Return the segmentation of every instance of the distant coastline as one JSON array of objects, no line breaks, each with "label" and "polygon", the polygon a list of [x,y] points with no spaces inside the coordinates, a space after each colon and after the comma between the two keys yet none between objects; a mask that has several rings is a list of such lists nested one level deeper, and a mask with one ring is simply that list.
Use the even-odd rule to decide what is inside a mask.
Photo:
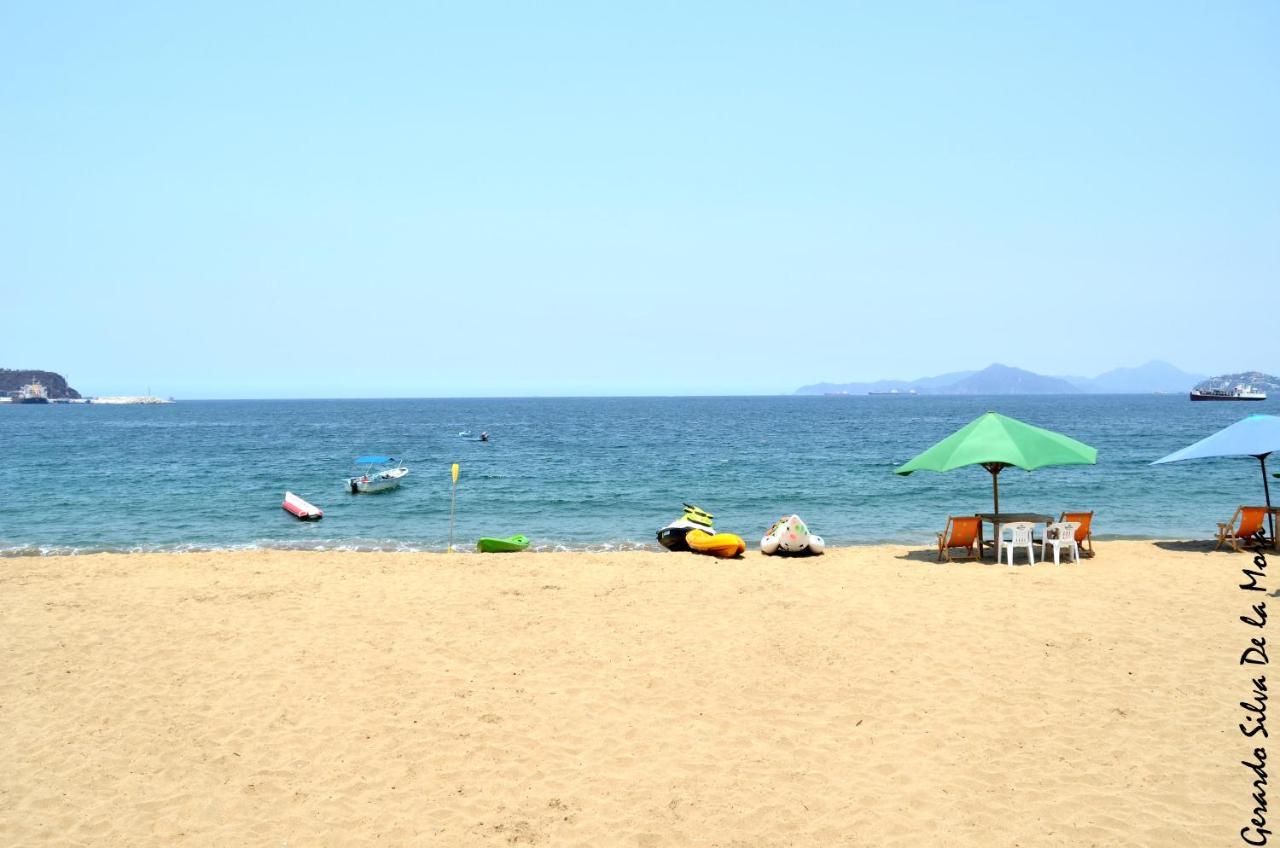
[{"label": "distant coastline", "polygon": [[33,383],[37,383],[43,386],[50,400],[81,399],[81,393],[69,386],[63,375],[51,371],[22,369],[8,369],[0,368],[0,396],[12,396],[21,390],[23,386]]},{"label": "distant coastline", "polygon": [[[843,383],[823,382],[805,385],[785,394],[800,396],[1016,396],[1103,394],[1123,395],[1186,394],[1196,390],[1240,384],[1263,392],[1280,393],[1280,377],[1254,370],[1209,377],[1184,371],[1166,362],[1152,361],[1140,366],[1113,369],[1096,377],[1044,375],[997,362],[979,371],[961,371],[907,380],[895,379]],[[41,369],[0,369],[0,405],[17,400],[25,387],[36,382],[51,403],[90,403],[104,405],[167,405],[175,402],[174,398],[148,394],[87,396],[69,385],[63,374]],[[438,395],[278,397],[207,398],[203,400],[438,400],[557,399],[599,397],[625,398],[690,397],[759,397],[778,396],[767,393],[727,394],[622,394],[611,395],[482,395],[452,396]]]},{"label": "distant coastline", "polygon": [[26,369],[0,369],[0,404],[7,404],[15,400],[20,400],[19,395],[27,385],[35,384],[49,403],[56,404],[74,403],[79,404],[118,405],[157,405],[175,403],[173,398],[167,399],[151,395],[86,396],[69,386],[65,377],[57,372]]},{"label": "distant coastline", "polygon": [[[979,371],[962,371],[909,380],[886,379],[869,382],[819,383],[802,386],[793,393],[799,395],[1028,395],[1079,394],[1184,394],[1211,377],[1186,372],[1166,362],[1152,361],[1140,366],[1114,369],[1092,378],[1076,376],[1049,376],[997,363]],[[1250,372],[1251,377],[1265,378],[1256,372]]]}]

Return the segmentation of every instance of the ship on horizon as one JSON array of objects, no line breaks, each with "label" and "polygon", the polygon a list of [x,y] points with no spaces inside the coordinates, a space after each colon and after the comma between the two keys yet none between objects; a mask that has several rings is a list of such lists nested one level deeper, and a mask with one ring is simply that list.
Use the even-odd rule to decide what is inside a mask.
[{"label": "ship on horizon", "polygon": [[49,403],[48,393],[44,386],[36,379],[31,382],[21,387],[14,398],[13,402],[21,404],[45,404]]},{"label": "ship on horizon", "polygon": [[1264,401],[1268,398],[1265,392],[1257,390],[1251,385],[1238,384],[1233,387],[1224,386],[1192,389],[1189,395],[1191,401]]}]

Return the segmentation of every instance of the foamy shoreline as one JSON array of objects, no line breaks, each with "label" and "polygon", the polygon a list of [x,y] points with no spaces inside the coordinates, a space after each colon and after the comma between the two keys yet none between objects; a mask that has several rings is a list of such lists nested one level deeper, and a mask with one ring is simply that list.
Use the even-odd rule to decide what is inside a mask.
[{"label": "foamy shoreline", "polygon": [[[450,553],[443,544],[422,544],[389,540],[381,542],[353,542],[335,540],[331,542],[314,542],[298,543],[267,541],[222,545],[195,543],[143,545],[131,547],[53,545],[35,545],[0,547],[0,559],[31,557],[75,557],[103,555],[237,554],[259,552],[329,553],[350,554],[421,554],[425,555],[472,554],[481,555],[470,542],[459,542]],[[540,542],[536,540],[524,554],[669,553],[655,542],[638,540],[617,540],[594,543],[570,543]],[[874,548],[921,548],[930,544],[923,533],[917,540],[870,540],[863,542],[839,542],[828,546],[828,552]],[[1093,536],[1095,542],[1105,543],[1124,541],[1193,545],[1211,542],[1204,533],[1199,538],[1183,539],[1161,536],[1108,534]],[[759,554],[758,539],[744,536],[750,554]]]}]

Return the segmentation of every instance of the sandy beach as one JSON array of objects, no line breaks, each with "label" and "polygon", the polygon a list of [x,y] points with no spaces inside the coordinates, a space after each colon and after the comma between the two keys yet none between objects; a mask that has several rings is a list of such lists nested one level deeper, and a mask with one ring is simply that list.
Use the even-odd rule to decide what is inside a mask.
[{"label": "sandy beach", "polygon": [[895,546],[849,548],[806,560],[773,560],[752,552],[738,562],[664,553],[457,555],[267,552],[19,558],[0,561],[0,595],[5,651],[0,676],[0,843],[7,845],[875,846],[884,845],[1035,846],[1202,846],[1234,843],[1247,818],[1251,777],[1238,763],[1250,750],[1235,728],[1250,676],[1235,663],[1248,637],[1238,576],[1247,559],[1179,543],[1109,542],[1079,566],[935,565],[931,551]]}]

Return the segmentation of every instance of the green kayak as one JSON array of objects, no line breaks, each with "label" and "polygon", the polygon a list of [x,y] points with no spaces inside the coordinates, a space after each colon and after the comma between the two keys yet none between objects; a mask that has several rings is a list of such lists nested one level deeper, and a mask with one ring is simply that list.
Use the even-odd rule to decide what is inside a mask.
[{"label": "green kayak", "polygon": [[517,534],[506,538],[494,538],[486,537],[478,539],[476,547],[478,551],[489,553],[512,552],[524,551],[529,545],[529,541],[525,536]]}]

